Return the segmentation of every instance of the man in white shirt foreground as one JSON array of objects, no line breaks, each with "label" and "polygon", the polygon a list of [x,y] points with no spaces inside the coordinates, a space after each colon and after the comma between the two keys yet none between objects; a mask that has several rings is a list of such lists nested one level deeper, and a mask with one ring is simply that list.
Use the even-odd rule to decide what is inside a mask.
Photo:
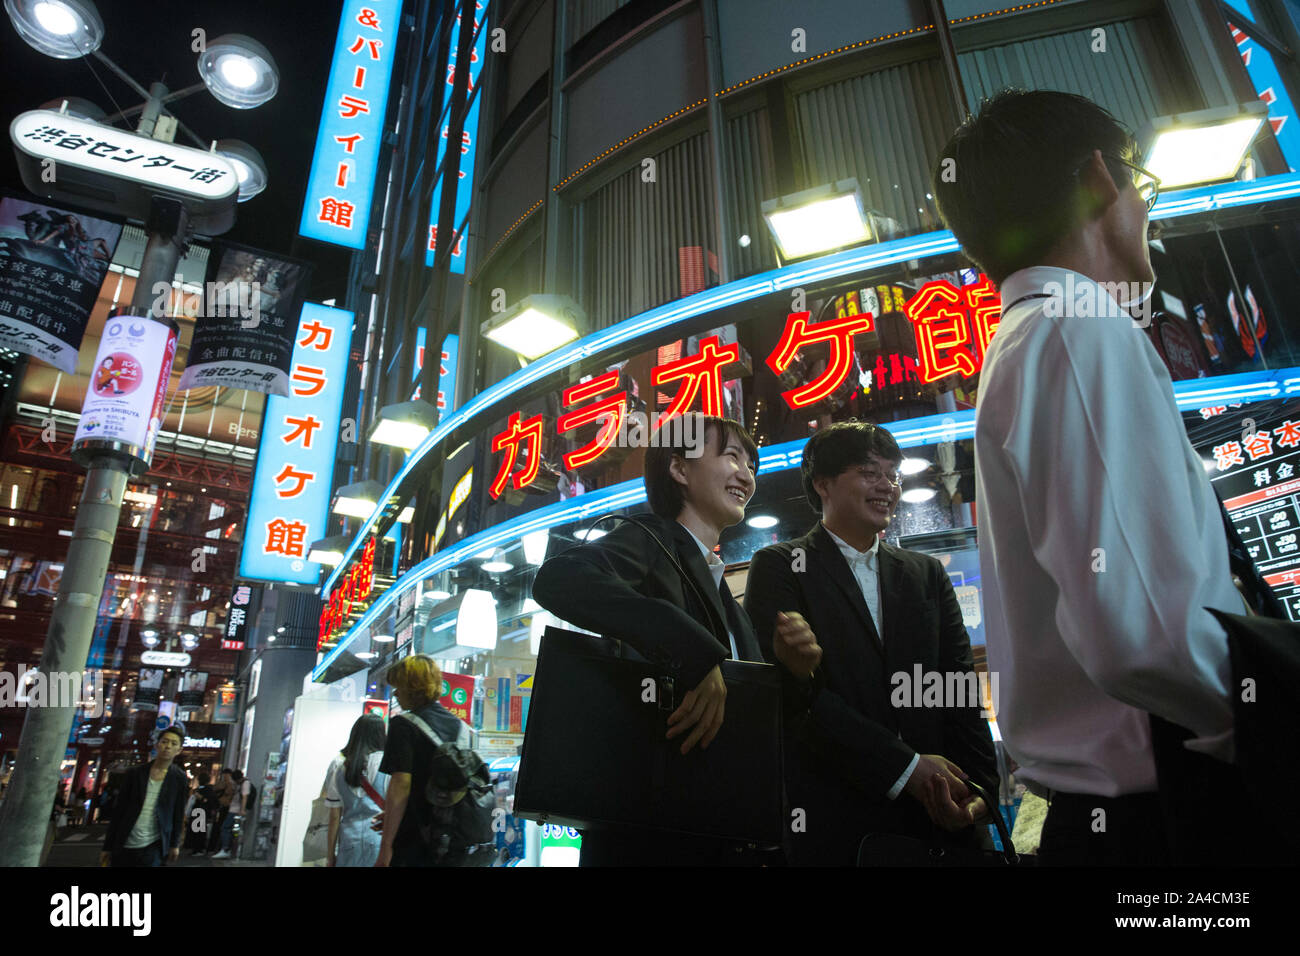
[{"label": "man in white shirt foreground", "polygon": [[[977,822],[987,822],[991,811],[965,784],[972,778],[995,800],[998,786],[991,736],[981,713],[980,684],[973,670],[971,646],[953,586],[938,559],[881,542],[899,501],[901,450],[888,430],[863,422],[846,420],[820,430],[805,444],[801,469],[806,500],[821,519],[806,536],[758,550],[751,560],[744,603],[766,657],[789,674],[785,776],[790,807],[803,811],[802,827],[793,829],[788,842],[791,865],[854,865],[862,838],[869,834],[900,834],[937,843],[971,846],[978,842]],[[922,693],[922,685],[933,688],[936,680],[943,693]]]},{"label": "man in white shirt foreground", "polygon": [[[1243,602],[1233,587],[1219,503],[1186,434],[1166,369],[1141,328],[1154,277],[1147,247],[1147,215],[1159,183],[1138,166],[1135,140],[1109,113],[1082,97],[1056,92],[1005,91],[957,130],[941,155],[933,186],[943,215],[969,257],[1001,288],[1002,320],[988,350],[981,375],[975,438],[981,565],[990,669],[1000,675],[999,727],[1024,780],[1051,801],[1039,851],[1043,863],[1091,864],[1223,861],[1221,832],[1198,832],[1191,848],[1166,834],[1171,796],[1196,798],[1194,794],[1158,794],[1157,767],[1196,765],[1202,777],[1230,769],[1187,751],[1231,761],[1233,727],[1226,635],[1205,607],[1241,613]],[[1166,720],[1190,731],[1185,750],[1164,747]]]}]

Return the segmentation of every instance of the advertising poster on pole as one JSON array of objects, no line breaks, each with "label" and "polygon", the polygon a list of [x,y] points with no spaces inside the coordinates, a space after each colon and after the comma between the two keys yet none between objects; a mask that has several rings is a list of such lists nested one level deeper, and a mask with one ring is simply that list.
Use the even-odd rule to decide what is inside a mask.
[{"label": "advertising poster on pole", "polygon": [[136,695],[131,708],[136,711],[158,711],[161,697],[161,690],[166,671],[161,668],[141,668],[139,672]]},{"label": "advertising poster on pole", "polygon": [[296,329],[312,270],[308,264],[270,256],[262,251],[221,243],[221,255],[210,260],[217,263],[205,290],[203,305],[196,322],[187,364],[178,387],[182,390],[205,386],[220,386],[282,396],[289,395],[289,374]]},{"label": "advertising poster on pole", "polygon": [[95,449],[109,447],[123,449],[147,466],[161,425],[165,399],[177,345],[177,328],[171,323],[128,314],[116,314],[107,319],[96,356],[72,447],[74,458],[85,456]]},{"label": "advertising poster on pole", "polygon": [[39,358],[66,373],[75,373],[78,353],[90,315],[123,230],[120,224],[59,208],[6,196],[0,198],[0,346]]}]

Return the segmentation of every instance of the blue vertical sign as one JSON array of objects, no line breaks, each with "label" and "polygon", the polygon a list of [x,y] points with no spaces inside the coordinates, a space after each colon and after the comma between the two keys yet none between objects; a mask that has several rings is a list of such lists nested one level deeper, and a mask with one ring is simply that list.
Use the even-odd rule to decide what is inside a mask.
[{"label": "blue vertical sign", "polygon": [[1272,56],[1259,44],[1255,42],[1236,26],[1230,23],[1229,28],[1259,98],[1268,105],[1268,120],[1286,161],[1292,172],[1300,168],[1300,122]]},{"label": "blue vertical sign", "polygon": [[439,422],[455,408],[455,398],[456,372],[458,357],[458,335],[449,333],[444,340],[441,352],[436,407],[439,412]]},{"label": "blue vertical sign", "polygon": [[355,249],[364,249],[401,14],[402,0],[345,0],[324,102],[299,231],[302,236]]},{"label": "blue vertical sign", "polygon": [[268,396],[244,537],[239,573],[241,577],[304,584],[317,584],[320,567],[307,559],[311,543],[325,536],[332,486],[333,469],[339,435],[348,353],[354,319],[353,313],[308,302],[302,310],[290,366],[290,396]]},{"label": "blue vertical sign", "polygon": [[[475,97],[467,113],[459,146],[461,153],[459,177],[455,206],[453,228],[458,228],[467,215],[470,204],[472,177],[475,159],[480,97]],[[487,30],[481,29],[487,4],[478,1],[475,5],[475,24],[476,38],[472,48],[467,94],[472,93],[477,86],[486,51]],[[426,254],[426,267],[434,264],[443,177],[440,177],[435,185],[431,201],[430,221]],[[446,79],[449,99],[451,86],[455,80],[455,61],[460,25],[458,16],[450,38],[450,60]],[[451,257],[450,272],[464,275],[466,242],[463,236],[458,238]],[[447,150],[452,144],[447,143],[448,127],[443,125],[435,168],[443,163]]]}]

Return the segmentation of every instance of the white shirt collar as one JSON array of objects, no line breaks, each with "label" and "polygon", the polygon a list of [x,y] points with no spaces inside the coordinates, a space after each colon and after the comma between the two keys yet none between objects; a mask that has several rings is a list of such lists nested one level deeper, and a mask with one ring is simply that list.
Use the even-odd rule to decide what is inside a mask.
[{"label": "white shirt collar", "polygon": [[711,566],[718,566],[723,565],[721,558],[706,546],[693,532],[690,528],[679,522],[683,528],[687,531],[700,549],[706,560],[706,563]]},{"label": "white shirt collar", "polygon": [[1033,266],[1018,271],[1005,278],[1000,288],[1000,298],[1005,307],[1028,295],[1039,296],[1047,295],[1071,297],[1074,290],[1087,286],[1093,286],[1114,303],[1114,311],[1107,314],[1122,314],[1121,307],[1107,289],[1091,278],[1075,271],[1053,266]]},{"label": "white shirt collar", "polygon": [[877,534],[871,546],[867,551],[860,551],[833,533],[823,523],[821,526],[836,544],[847,560],[851,562],[856,559],[866,558],[868,566],[873,566],[877,560],[880,538]]}]

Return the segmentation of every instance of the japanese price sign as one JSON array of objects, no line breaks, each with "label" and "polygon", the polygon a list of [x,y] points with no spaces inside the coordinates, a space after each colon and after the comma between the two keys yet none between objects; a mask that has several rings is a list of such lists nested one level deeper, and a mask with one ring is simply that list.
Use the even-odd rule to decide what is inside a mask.
[{"label": "japanese price sign", "polygon": [[334,460],[341,427],[341,413],[347,362],[354,317],[352,313],[308,302],[303,308],[291,360],[288,397],[270,396],[267,402],[241,558],[239,577],[313,585],[318,579],[320,566],[307,560],[309,545],[325,535]]},{"label": "japanese price sign", "polygon": [[357,249],[364,248],[402,8],[401,0],[345,0],[332,66],[325,97],[299,231],[305,237]]}]

